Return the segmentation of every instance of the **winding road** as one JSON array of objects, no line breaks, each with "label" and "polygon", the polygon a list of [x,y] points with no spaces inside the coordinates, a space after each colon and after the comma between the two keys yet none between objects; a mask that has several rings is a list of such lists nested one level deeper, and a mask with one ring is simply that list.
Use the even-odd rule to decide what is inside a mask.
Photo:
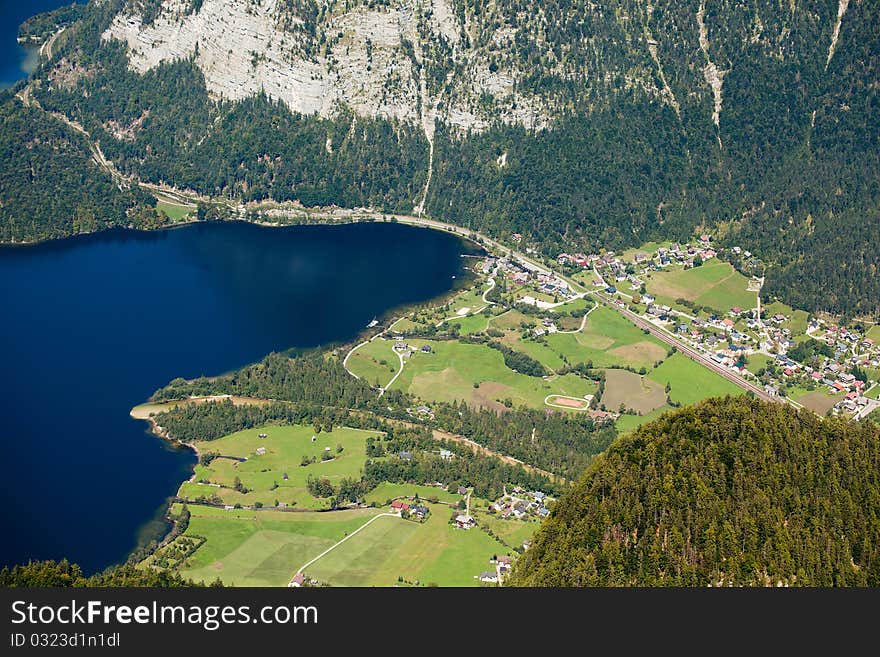
[{"label": "winding road", "polygon": [[291,579],[291,584],[295,576],[300,573],[304,573],[307,568],[343,543],[345,542],[364,529],[380,517],[394,517],[401,518],[397,513],[381,513],[371,518],[360,527],[352,532],[336,543],[328,548],[323,552],[297,569]]}]

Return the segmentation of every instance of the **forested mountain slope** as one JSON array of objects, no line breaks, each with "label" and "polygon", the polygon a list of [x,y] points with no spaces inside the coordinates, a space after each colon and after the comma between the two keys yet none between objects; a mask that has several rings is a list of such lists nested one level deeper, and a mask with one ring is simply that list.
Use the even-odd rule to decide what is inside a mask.
[{"label": "forested mountain slope", "polygon": [[820,418],[808,412],[797,412],[788,406],[739,397],[712,400],[664,416],[615,442],[588,470],[582,479],[559,501],[532,544],[516,565],[510,584],[526,586],[737,586],[880,586],[880,427]]},{"label": "forested mountain slope", "polygon": [[[31,82],[33,96],[46,108],[81,122],[123,173],[244,201],[270,198],[408,212],[417,207],[436,217],[502,237],[518,231],[540,243],[546,252],[634,245],[651,238],[680,238],[706,227],[757,253],[769,263],[767,290],[799,306],[854,315],[879,311],[878,92],[880,41],[877,0],[782,2],[778,0],[612,0],[602,3],[549,0],[109,0],[94,4],[55,40],[49,57]],[[23,238],[34,233],[4,226],[4,234]]]}]

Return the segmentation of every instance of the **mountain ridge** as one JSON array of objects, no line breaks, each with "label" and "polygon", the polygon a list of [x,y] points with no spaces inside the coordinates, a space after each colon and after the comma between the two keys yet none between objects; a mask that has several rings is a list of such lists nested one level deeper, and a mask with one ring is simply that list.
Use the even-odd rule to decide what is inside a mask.
[{"label": "mountain ridge", "polygon": [[[90,3],[77,22],[60,34],[28,85],[30,96],[46,110],[82,125],[122,175],[233,201],[299,201],[306,206],[371,207],[374,211],[423,214],[503,239],[519,233],[542,255],[634,247],[651,240],[688,239],[695,231],[715,233],[721,246],[737,245],[758,255],[767,265],[765,292],[794,306],[851,317],[878,316],[880,254],[880,99],[880,35],[877,0],[780,2],[616,0],[606,3],[518,0],[347,0],[107,0]],[[71,230],[70,215],[26,224],[13,217],[13,192],[38,195],[36,182],[22,178],[7,185],[8,204],[0,207],[0,238],[18,241]]]}]

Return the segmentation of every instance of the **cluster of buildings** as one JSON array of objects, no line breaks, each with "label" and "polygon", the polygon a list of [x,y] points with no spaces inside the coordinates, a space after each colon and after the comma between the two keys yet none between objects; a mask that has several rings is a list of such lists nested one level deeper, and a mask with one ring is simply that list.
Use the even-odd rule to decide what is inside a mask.
[{"label": "cluster of buildings", "polygon": [[432,354],[432,348],[428,343],[418,348],[410,345],[404,341],[399,339],[395,339],[395,343],[393,349],[405,357],[409,357],[417,351],[427,354]]},{"label": "cluster of buildings", "polygon": [[[613,251],[606,251],[600,255],[594,254],[586,255],[579,253],[574,254],[560,253],[556,259],[561,265],[580,268],[601,270],[618,283],[629,281],[633,289],[637,289],[643,283],[637,276],[637,272],[646,273],[650,270],[658,270],[677,265],[687,268],[694,267],[698,260],[704,262],[718,256],[717,252],[711,245],[711,237],[703,234],[694,244],[684,244],[674,243],[667,247],[661,247],[653,254],[636,252],[631,262],[627,262]],[[733,252],[751,258],[751,253],[735,247]],[[605,285],[600,281],[596,281],[596,285]]]},{"label": "cluster of buildings", "polygon": [[[559,277],[554,273],[543,269],[526,261],[518,261],[504,256],[497,261],[498,271],[516,285],[523,286],[528,285],[533,287],[538,292],[545,294],[558,296],[565,300],[577,295],[571,290],[567,282]],[[540,305],[534,297],[524,296],[518,301],[532,305]]]},{"label": "cluster of buildings", "polygon": [[541,318],[541,325],[531,330],[536,337],[541,337],[545,335],[555,333],[558,329],[553,319],[548,317]]},{"label": "cluster of buildings", "polygon": [[490,510],[496,512],[504,519],[521,519],[531,516],[543,518],[550,514],[546,505],[549,500],[544,492],[538,491],[528,493],[517,486],[511,494],[505,494],[491,506]]},{"label": "cluster of buildings", "polygon": [[[809,366],[795,361],[787,355],[805,336],[793,334],[788,317],[782,313],[760,317],[756,308],[746,309],[733,306],[724,314],[689,313],[657,302],[651,294],[646,293],[642,277],[650,271],[675,266],[689,268],[718,256],[710,235],[702,235],[688,244],[674,243],[651,254],[638,252],[626,260],[612,251],[592,255],[562,253],[557,257],[560,265],[594,270],[597,275],[593,283],[608,294],[618,296],[611,302],[624,309],[633,303],[644,306],[643,317],[673,333],[686,344],[700,351],[717,364],[737,371],[745,378],[756,378],[746,367],[749,355],[762,354],[773,357],[777,366],[762,376],[765,392],[779,395],[782,388],[793,385],[825,386],[830,393],[843,395],[834,408],[835,413],[848,413],[859,419],[874,410],[875,400],[864,397],[872,382],[865,384],[852,374],[853,367],[880,368],[880,350],[873,340],[851,328],[835,326],[816,319],[811,320],[805,335],[823,340],[834,350],[834,356]],[[734,246],[730,251],[738,258],[752,258],[752,253]],[[758,291],[762,281],[753,278],[748,289]],[[618,290],[626,287],[635,292],[629,294]],[[631,298],[628,304],[621,296]]]},{"label": "cluster of buildings", "polygon": [[494,565],[494,570],[485,571],[480,574],[479,579],[482,583],[501,584],[504,578],[510,571],[512,565],[512,561],[510,557],[505,555],[496,557],[490,560],[490,564]]},{"label": "cluster of buildings", "polygon": [[429,515],[430,511],[427,506],[416,504],[411,505],[400,500],[395,500],[390,504],[393,513],[402,515],[405,510],[411,517],[415,517],[423,521]]}]

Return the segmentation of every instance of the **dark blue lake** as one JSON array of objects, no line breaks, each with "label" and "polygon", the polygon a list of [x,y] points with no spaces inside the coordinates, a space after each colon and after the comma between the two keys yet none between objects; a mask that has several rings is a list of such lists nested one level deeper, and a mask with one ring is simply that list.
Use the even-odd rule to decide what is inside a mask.
[{"label": "dark blue lake", "polygon": [[[0,88],[9,87],[19,80],[27,77],[36,61],[37,48],[33,46],[24,46],[17,43],[18,26],[31,16],[71,4],[71,0],[0,0]],[[86,4],[83,0],[78,4]]]},{"label": "dark blue lake", "polygon": [[0,247],[0,338],[4,347],[0,376],[3,451],[0,564],[66,556],[90,572],[123,560],[138,543],[138,536],[189,474],[194,458],[188,450],[177,450],[148,433],[146,423],[132,419],[128,411],[172,378],[219,374],[261,359],[267,352],[351,340],[374,318],[400,305],[430,299],[449,291],[457,279],[467,245],[451,234],[388,223],[272,228],[242,223],[214,223],[149,233],[120,230],[28,247]]}]

